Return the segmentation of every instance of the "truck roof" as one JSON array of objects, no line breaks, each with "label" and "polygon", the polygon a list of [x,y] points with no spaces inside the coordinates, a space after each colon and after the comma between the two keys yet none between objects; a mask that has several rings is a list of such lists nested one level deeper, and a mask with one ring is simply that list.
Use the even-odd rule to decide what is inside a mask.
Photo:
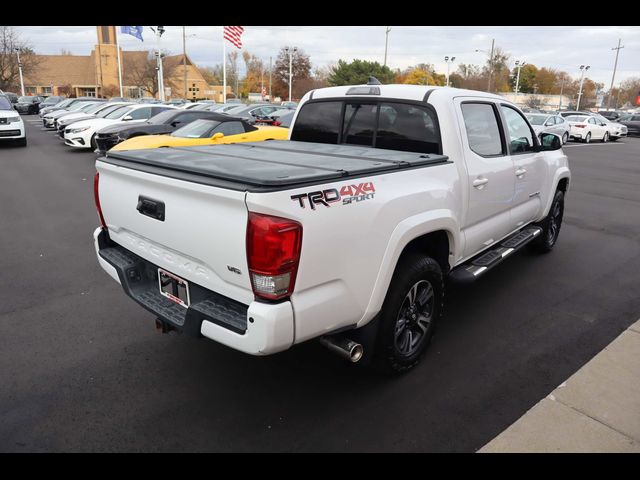
[{"label": "truck roof", "polygon": [[[427,95],[445,98],[452,98],[462,96],[477,96],[495,98],[505,101],[505,98],[498,95],[481,91],[455,88],[451,87],[398,84],[376,85],[363,84],[361,85],[354,85],[320,88],[307,93],[303,100],[340,97],[392,98],[419,101],[423,101]],[[356,88],[366,89],[370,87],[374,87],[379,90],[379,94],[359,94],[347,93],[357,91]]]},{"label": "truck roof", "polygon": [[289,141],[273,141],[190,147],[177,147],[110,152],[99,160],[107,163],[184,180],[237,190],[260,191],[273,191],[364,176],[447,163],[448,157],[443,155],[406,152],[359,146]]}]

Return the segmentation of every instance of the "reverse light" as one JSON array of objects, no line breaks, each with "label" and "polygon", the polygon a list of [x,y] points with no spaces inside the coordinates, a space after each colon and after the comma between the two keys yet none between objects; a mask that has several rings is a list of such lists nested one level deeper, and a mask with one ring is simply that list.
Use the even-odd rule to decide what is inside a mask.
[{"label": "reverse light", "polygon": [[302,226],[299,222],[284,218],[251,212],[249,212],[246,242],[248,265],[254,296],[269,300],[277,300],[288,297],[293,293],[301,251],[302,231]]},{"label": "reverse light", "polygon": [[98,214],[102,228],[106,230],[107,226],[105,221],[103,215],[100,203],[99,194],[99,174],[97,171],[94,178],[94,198]]}]

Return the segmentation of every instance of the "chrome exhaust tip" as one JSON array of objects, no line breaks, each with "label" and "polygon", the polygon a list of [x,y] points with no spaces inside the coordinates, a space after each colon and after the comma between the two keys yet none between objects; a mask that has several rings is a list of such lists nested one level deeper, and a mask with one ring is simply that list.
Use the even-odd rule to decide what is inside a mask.
[{"label": "chrome exhaust tip", "polygon": [[319,340],[321,344],[334,353],[354,363],[358,362],[362,358],[364,351],[362,345],[345,337],[339,336],[322,336]]}]

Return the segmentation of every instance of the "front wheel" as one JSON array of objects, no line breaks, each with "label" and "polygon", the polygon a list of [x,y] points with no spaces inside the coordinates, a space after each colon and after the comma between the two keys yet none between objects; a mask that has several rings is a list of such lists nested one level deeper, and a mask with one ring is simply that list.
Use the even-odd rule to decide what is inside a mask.
[{"label": "front wheel", "polygon": [[590,132],[585,136],[584,143],[590,143],[591,137],[591,132]]},{"label": "front wheel", "polygon": [[610,133],[606,132],[605,133],[601,141],[603,142],[601,143],[605,143],[608,142],[609,138],[609,134]]},{"label": "front wheel", "polygon": [[442,313],[444,292],[443,274],[439,264],[433,258],[420,254],[407,254],[401,259],[394,274],[380,314],[380,325],[374,355],[374,364],[381,370],[387,373],[399,373],[408,371],[417,365],[425,352],[431,340],[435,326]]},{"label": "front wheel", "polygon": [[551,251],[557,241],[562,222],[564,209],[564,191],[558,190],[555,194],[549,213],[542,221],[536,224],[542,228],[540,236],[529,244],[533,250],[542,253],[547,253]]},{"label": "front wheel", "polygon": [[97,148],[96,138],[96,134],[93,134],[90,140],[90,144],[92,151],[96,150],[98,147]]}]

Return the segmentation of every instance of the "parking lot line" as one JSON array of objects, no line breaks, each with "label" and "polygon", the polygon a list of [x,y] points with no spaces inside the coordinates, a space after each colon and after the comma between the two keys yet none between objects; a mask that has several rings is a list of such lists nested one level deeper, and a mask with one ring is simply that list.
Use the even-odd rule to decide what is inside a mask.
[{"label": "parking lot line", "polygon": [[608,142],[606,143],[597,143],[581,144],[569,145],[565,145],[561,148],[581,147],[592,146],[607,146],[612,145],[610,146],[617,145],[623,145],[626,143],[624,142],[614,142],[610,143]]}]

